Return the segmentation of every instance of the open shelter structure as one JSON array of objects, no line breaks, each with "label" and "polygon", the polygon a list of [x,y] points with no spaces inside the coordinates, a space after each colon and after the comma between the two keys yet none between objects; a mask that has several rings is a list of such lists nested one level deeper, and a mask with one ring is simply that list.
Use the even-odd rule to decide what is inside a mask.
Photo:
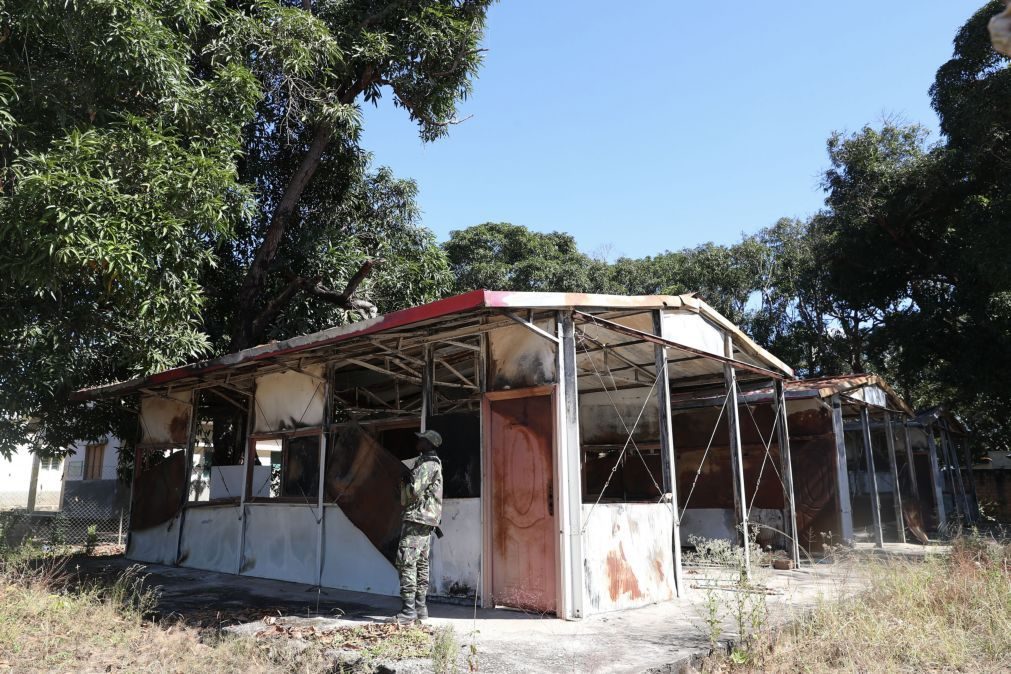
[{"label": "open shelter structure", "polygon": [[[403,464],[413,456],[414,432],[432,427],[443,435],[442,457],[445,478],[444,537],[433,544],[432,595],[555,614],[568,619],[672,599],[683,589],[675,443],[680,418],[671,416],[671,401],[719,388],[733,401],[743,388],[766,386],[782,401],[791,369],[752,341],[724,317],[694,296],[623,296],[479,291],[251,349],[137,379],[78,392],[78,399],[139,397],[140,440],[136,447],[128,557],[135,560],[391,595],[399,590],[393,563],[400,528],[399,482]],[[718,488],[733,495],[742,539],[747,539],[746,499],[738,408],[732,404],[714,432],[727,438],[732,468]],[[788,443],[783,449],[786,511],[792,511]],[[778,429],[788,429],[783,405],[774,405]]]},{"label": "open shelter structure", "polygon": [[[926,541],[927,531],[943,530],[953,513],[970,523],[975,517],[973,490],[968,472],[967,432],[951,415],[935,410],[918,416],[883,379],[871,373],[785,381],[783,395],[770,385],[742,390],[737,399],[737,416],[741,421],[743,468],[747,516],[760,544],[791,547],[791,530],[800,548],[815,555],[827,545],[852,542],[858,538],[870,538],[880,547],[886,540],[905,543],[907,530],[918,539]],[[680,532],[686,544],[697,538],[734,538],[739,519],[736,505],[727,491],[719,488],[732,466],[733,447],[722,437],[711,435],[711,429],[731,410],[725,392],[674,396],[671,403],[681,516]],[[776,428],[777,406],[784,395],[788,426]],[[783,479],[791,473],[795,498],[794,521]]]}]

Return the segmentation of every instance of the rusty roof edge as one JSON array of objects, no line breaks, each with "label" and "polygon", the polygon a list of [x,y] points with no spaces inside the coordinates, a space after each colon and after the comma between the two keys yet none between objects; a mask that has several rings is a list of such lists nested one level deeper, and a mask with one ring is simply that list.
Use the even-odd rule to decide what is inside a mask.
[{"label": "rusty roof edge", "polygon": [[794,371],[760,347],[731,322],[693,294],[640,296],[570,293],[553,293],[494,291],[479,289],[373,318],[250,348],[125,381],[81,389],[70,394],[71,400],[82,401],[130,393],[142,388],[163,386],[190,377],[211,373],[246,363],[301,351],[455,314],[489,308],[538,309],[592,308],[633,309],[688,309],[704,315],[730,330],[756,356],[791,376]]},{"label": "rusty roof edge", "polygon": [[488,291],[476,290],[416,307],[412,307],[361,321],[254,347],[174,368],[150,375],[116,383],[81,389],[71,394],[71,399],[79,401],[131,392],[143,387],[162,385],[188,377],[208,373],[249,362],[326,345],[359,336],[363,336],[425,320],[486,307]]}]

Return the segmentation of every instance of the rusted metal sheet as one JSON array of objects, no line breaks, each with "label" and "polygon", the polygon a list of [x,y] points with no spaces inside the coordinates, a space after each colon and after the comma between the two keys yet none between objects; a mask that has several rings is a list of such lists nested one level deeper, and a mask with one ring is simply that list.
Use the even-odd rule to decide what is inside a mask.
[{"label": "rusted metal sheet", "polygon": [[554,535],[556,526],[553,508],[553,412],[550,395],[491,400],[488,443],[491,460],[492,502],[492,595],[494,604],[553,613],[556,609],[556,576],[557,568]]},{"label": "rusted metal sheet", "polygon": [[[797,503],[798,537],[800,546],[810,550],[820,551],[824,542],[840,542],[841,525],[836,504],[836,482],[832,459],[834,448],[830,412],[819,405],[801,401],[790,401],[788,423],[791,441],[795,496]],[[741,406],[741,432],[743,444],[745,490],[749,505],[759,509],[780,510],[785,507],[782,488],[777,472],[780,468],[775,440],[760,483],[758,479],[764,454],[764,444],[772,430],[774,411],[771,404],[757,404],[750,407]],[[705,408],[680,412],[674,416],[674,430],[677,459],[679,497],[684,501],[696,480],[696,474],[719,415],[719,409]],[[718,429],[687,507],[733,509],[732,476],[727,442]],[[768,463],[775,462],[775,469]]]},{"label": "rusted metal sheet", "polygon": [[174,518],[181,508],[185,483],[186,454],[183,450],[174,451],[168,456],[159,450],[143,452],[138,462],[133,491],[133,502],[131,510],[131,530],[139,531],[160,525]]},{"label": "rusted metal sheet", "polygon": [[[557,382],[557,358],[554,344],[543,337],[520,325],[509,325],[489,333],[489,343],[488,382],[491,390],[517,389]],[[535,325],[548,332],[553,333],[555,329],[552,321],[538,321]]]},{"label": "rusted metal sheet", "polygon": [[404,466],[395,456],[384,448],[359,425],[347,425],[328,444],[324,487],[326,502],[338,504],[346,516],[390,562],[395,561],[399,539],[403,509],[400,500],[401,474]]},{"label": "rusted metal sheet", "polygon": [[826,543],[839,544],[842,539],[841,515],[837,505],[837,484],[834,463],[835,441],[829,424],[828,433],[818,436],[810,436],[794,439],[791,446],[793,463],[795,494],[797,505],[797,527],[800,546],[809,551],[820,551]]},{"label": "rusted metal sheet", "polygon": [[170,444],[185,445],[188,440],[191,410],[190,391],[185,391],[164,395],[141,395],[140,403],[141,444]]},{"label": "rusted metal sheet", "polygon": [[255,423],[255,432],[266,433],[289,429],[319,426],[323,421],[324,401],[323,366],[307,367],[305,373],[291,370],[270,374],[257,378],[255,397],[256,418]]},{"label": "rusted metal sheet", "polygon": [[624,504],[583,505],[585,570],[585,594],[589,614],[636,607],[672,599],[675,595],[674,588],[672,537],[672,514],[669,504]]}]

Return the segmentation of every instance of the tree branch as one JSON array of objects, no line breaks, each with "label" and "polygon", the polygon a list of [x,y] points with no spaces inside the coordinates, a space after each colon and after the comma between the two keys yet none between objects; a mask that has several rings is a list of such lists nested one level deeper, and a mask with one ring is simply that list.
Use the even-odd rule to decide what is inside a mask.
[{"label": "tree branch", "polygon": [[[266,233],[251,263],[238,294],[239,315],[253,316],[259,295],[263,287],[264,280],[281,244],[287,227],[304,191],[319,168],[323,155],[332,139],[333,131],[329,125],[321,123],[316,127],[310,145],[285,189],[273,213]],[[363,70],[357,81],[345,91],[340,100],[346,104],[351,102],[371,84],[374,77],[374,67],[368,64]],[[233,341],[232,348],[239,349],[251,346],[255,336],[252,321],[241,326]]]}]

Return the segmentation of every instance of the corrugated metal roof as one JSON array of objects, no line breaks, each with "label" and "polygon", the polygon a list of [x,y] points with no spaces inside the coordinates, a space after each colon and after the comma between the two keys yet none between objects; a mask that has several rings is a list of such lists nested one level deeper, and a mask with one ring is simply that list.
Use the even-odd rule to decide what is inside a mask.
[{"label": "corrugated metal roof", "polygon": [[665,309],[681,309],[695,312],[732,334],[737,347],[759,362],[788,376],[794,375],[792,369],[752,340],[730,321],[694,295],[667,295],[633,296],[574,293],[549,293],[476,290],[471,292],[383,315],[370,319],[259,346],[168,370],[145,377],[81,390],[74,393],[74,399],[84,400],[126,393],[143,388],[160,387],[188,378],[207,375],[257,361],[270,360],[352,340],[406,328],[419,327],[455,317],[490,309],[517,310],[576,309],[588,310]]}]

